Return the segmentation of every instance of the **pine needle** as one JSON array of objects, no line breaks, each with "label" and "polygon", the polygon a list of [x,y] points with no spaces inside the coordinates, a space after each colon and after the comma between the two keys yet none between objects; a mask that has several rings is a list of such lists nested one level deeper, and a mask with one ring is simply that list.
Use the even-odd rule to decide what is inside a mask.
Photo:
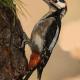
[{"label": "pine needle", "polygon": [[[24,6],[24,2],[20,0],[0,0],[0,3],[6,7],[10,8],[14,13],[15,13],[17,9],[17,13],[19,10],[19,14],[24,15],[25,15],[24,12],[25,11],[25,13],[26,11],[29,16],[31,15],[29,13]],[[23,11],[23,10],[24,10],[24,11]]]},{"label": "pine needle", "polygon": [[25,12],[29,15],[27,16],[31,16],[27,9],[25,8],[26,4],[22,1],[20,0],[16,0],[16,9],[17,13],[23,15],[21,16],[27,17],[25,13]]}]

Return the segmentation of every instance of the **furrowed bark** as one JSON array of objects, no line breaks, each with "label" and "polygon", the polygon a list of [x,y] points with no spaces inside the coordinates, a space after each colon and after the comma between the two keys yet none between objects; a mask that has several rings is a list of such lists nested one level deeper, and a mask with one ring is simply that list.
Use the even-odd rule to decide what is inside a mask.
[{"label": "furrowed bark", "polygon": [[15,14],[7,7],[6,7],[1,4],[0,5],[0,80],[21,80],[21,79],[27,70],[28,66],[28,62],[25,55],[25,51],[24,47],[25,48],[24,46],[20,48],[20,46],[21,46],[24,39],[23,38],[23,32],[24,32],[21,25],[19,20]]}]

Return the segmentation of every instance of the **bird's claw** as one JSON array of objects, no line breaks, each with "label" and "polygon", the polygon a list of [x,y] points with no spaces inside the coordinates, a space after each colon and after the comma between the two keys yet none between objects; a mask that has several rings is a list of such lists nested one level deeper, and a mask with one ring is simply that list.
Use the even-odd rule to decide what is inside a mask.
[{"label": "bird's claw", "polygon": [[24,46],[30,42],[30,40],[26,34],[27,33],[23,32],[23,40],[21,46],[18,48],[23,48]]}]

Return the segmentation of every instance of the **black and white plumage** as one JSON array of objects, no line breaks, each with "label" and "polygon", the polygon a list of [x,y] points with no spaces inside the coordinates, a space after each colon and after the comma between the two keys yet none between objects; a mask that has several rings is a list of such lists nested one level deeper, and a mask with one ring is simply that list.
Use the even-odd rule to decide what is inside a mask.
[{"label": "black and white plumage", "polygon": [[42,72],[48,61],[53,49],[54,48],[59,36],[61,27],[61,20],[65,13],[66,13],[67,9],[66,2],[63,0],[42,0],[45,2],[49,5],[50,9],[48,13],[39,20],[39,21],[35,26],[32,32],[31,36],[31,40],[32,48],[31,46],[32,52],[32,53],[29,64],[29,72],[26,73],[26,76],[24,76],[24,80],[27,80],[35,69],[37,69],[38,75],[38,80],[42,80],[41,79]]}]

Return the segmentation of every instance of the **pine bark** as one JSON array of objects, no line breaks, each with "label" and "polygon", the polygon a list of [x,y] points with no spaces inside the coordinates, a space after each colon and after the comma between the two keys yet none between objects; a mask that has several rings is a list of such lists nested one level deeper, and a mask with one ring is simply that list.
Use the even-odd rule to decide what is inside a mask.
[{"label": "pine bark", "polygon": [[22,28],[21,24],[17,16],[15,15],[14,15],[13,11],[9,9],[10,8],[4,6],[0,4],[0,80],[21,80],[22,77],[25,73],[26,72],[28,67],[28,63],[26,58],[24,48],[25,48],[24,45],[21,49],[20,47],[22,43],[23,39],[23,32],[24,32]]}]

